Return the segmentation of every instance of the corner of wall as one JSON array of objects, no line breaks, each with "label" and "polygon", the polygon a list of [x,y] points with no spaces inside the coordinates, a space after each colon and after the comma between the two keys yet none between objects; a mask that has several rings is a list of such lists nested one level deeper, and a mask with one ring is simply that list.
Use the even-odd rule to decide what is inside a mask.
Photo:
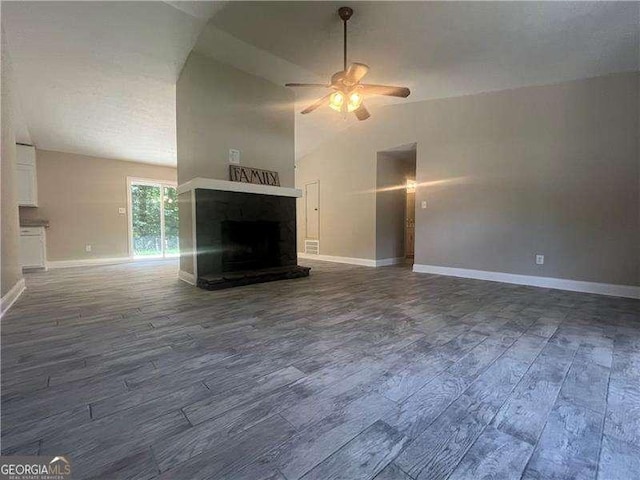
[{"label": "corner of wall", "polygon": [[0,213],[1,249],[0,268],[0,294],[3,296],[9,293],[22,278],[22,274],[19,262],[19,213],[17,197],[16,150],[16,143],[14,119],[16,96],[13,83],[11,63],[4,35],[2,32],[1,39],[1,61],[2,65],[0,82],[1,96],[1,125],[0,180],[1,184]]}]

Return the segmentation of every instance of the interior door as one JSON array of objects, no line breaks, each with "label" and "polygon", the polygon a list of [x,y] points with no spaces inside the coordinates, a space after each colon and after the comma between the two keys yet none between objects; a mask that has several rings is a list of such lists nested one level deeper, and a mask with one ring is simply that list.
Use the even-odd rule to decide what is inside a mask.
[{"label": "interior door", "polygon": [[306,213],[305,211],[306,225],[306,238],[311,239],[319,239],[319,182],[314,182],[305,185],[305,205]]},{"label": "interior door", "polygon": [[415,193],[411,192],[407,192],[406,197],[406,212],[405,219],[406,217],[405,234],[405,258],[414,258],[415,234]]}]

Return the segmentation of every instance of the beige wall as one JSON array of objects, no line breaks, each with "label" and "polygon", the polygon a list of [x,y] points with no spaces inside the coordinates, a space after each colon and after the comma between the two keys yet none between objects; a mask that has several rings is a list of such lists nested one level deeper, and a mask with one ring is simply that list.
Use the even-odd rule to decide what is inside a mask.
[{"label": "beige wall", "polygon": [[14,127],[14,103],[11,73],[11,64],[6,48],[4,34],[2,34],[1,47],[1,76],[0,80],[1,98],[1,115],[0,189],[0,209],[0,231],[1,243],[0,268],[1,272],[0,281],[1,296],[5,295],[22,277],[21,269],[19,265],[19,231],[17,197],[16,160],[15,132]]},{"label": "beige wall", "polygon": [[[321,187],[320,254],[351,257],[375,258],[375,171],[376,151],[417,141],[416,264],[423,264],[640,286],[639,246],[640,242],[638,120],[638,73],[626,73],[553,85],[523,88],[486,94],[392,106],[374,110],[370,120],[362,122],[299,161],[295,176],[298,185],[319,179]],[[534,257],[538,253],[546,255],[545,266],[535,266]],[[427,200],[427,209],[420,209],[420,201]]]},{"label": "beige wall", "polygon": [[[319,180],[319,229],[320,253],[326,255],[375,259],[375,216],[376,212],[375,197],[376,173],[375,162],[377,149],[371,149],[364,140],[348,141],[341,136],[325,144],[319,149],[299,160],[296,169],[296,187],[304,189],[304,185]],[[297,200],[298,252],[304,252],[305,224],[305,197]]]},{"label": "beige wall", "polygon": [[[176,169],[172,168],[44,150],[36,150],[39,208],[20,208],[22,218],[41,218],[49,220],[51,226],[47,230],[47,261],[77,260],[97,258],[116,258],[129,256],[128,247],[128,217],[117,212],[120,207],[127,208],[127,176],[176,182]],[[92,252],[85,252],[85,244],[92,244]]]},{"label": "beige wall", "polygon": [[177,136],[178,177],[181,184],[195,177],[202,177],[229,180],[228,167],[229,148],[241,150],[241,165],[277,171],[282,186],[292,187],[294,183],[294,127],[293,92],[283,87],[241,71],[193,51],[184,66],[176,86]]}]

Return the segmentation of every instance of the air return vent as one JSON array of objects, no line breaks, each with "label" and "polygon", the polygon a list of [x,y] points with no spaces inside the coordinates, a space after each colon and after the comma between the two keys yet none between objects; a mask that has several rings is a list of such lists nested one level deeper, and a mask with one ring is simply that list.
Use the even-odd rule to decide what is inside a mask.
[{"label": "air return vent", "polygon": [[305,253],[308,254],[318,255],[319,253],[319,241],[317,240],[311,240],[307,239],[306,241],[305,239]]}]

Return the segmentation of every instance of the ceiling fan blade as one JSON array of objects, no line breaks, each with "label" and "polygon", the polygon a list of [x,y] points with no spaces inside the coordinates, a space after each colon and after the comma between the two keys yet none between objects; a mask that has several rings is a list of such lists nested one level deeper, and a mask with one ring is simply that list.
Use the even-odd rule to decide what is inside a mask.
[{"label": "ceiling fan blade", "polygon": [[362,121],[367,119],[371,116],[369,112],[364,105],[365,104],[361,104],[359,108],[354,111],[354,113],[358,120]]},{"label": "ceiling fan blade", "polygon": [[361,84],[362,93],[367,94],[381,95],[407,98],[410,94],[410,89],[406,87],[391,86],[385,85],[381,85]]},{"label": "ceiling fan blade", "polygon": [[369,68],[366,64],[358,63],[351,63],[347,69],[345,73],[344,78],[348,83],[354,84],[358,83],[368,72]]},{"label": "ceiling fan blade", "polygon": [[286,83],[285,86],[288,87],[310,87],[323,88],[327,88],[330,86],[325,84],[311,83]]},{"label": "ceiling fan blade", "polygon": [[324,96],[308,107],[301,111],[301,114],[307,114],[313,111],[321,106],[328,100],[331,95],[331,93]]}]

